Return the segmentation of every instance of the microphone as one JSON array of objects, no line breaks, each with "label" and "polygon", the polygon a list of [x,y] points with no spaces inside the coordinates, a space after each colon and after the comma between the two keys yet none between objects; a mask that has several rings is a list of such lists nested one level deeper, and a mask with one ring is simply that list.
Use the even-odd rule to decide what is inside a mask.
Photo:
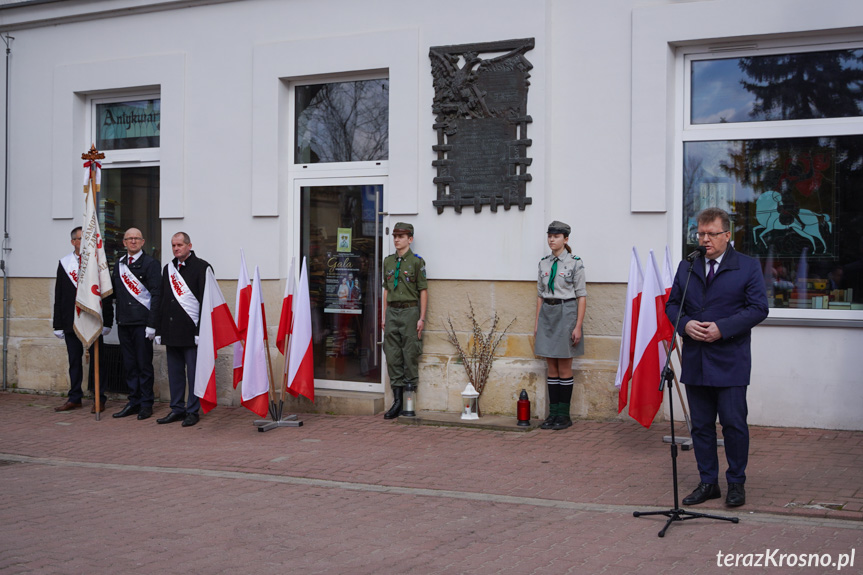
[{"label": "microphone", "polygon": [[700,254],[703,258],[706,253],[706,247],[700,245],[695,248],[695,250],[686,256],[686,260],[691,262],[695,260]]}]

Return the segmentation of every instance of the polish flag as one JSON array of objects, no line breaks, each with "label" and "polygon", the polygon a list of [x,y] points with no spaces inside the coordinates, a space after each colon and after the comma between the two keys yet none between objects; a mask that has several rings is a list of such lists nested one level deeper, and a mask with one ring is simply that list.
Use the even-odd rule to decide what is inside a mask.
[{"label": "polish flag", "polygon": [[664,312],[664,308],[670,296],[673,283],[673,276],[671,258],[668,246],[666,245],[661,279],[663,290],[663,313],[659,314],[658,318],[660,339],[667,342],[670,346],[674,338],[674,327],[668,316]]},{"label": "polish flag", "polygon": [[289,367],[288,390],[293,395],[302,395],[314,402],[314,375],[311,312],[308,277],[306,261],[304,257],[302,264],[295,309],[292,334],[289,347]]},{"label": "polish flag", "polygon": [[662,403],[662,393],[659,388],[665,352],[661,342],[659,318],[665,316],[665,307],[664,300],[665,292],[653,252],[651,249],[645,273],[641,307],[638,319],[634,355],[634,365],[628,414],[645,427],[649,428]]},{"label": "polish flag", "polygon": [[294,294],[296,290],[295,267],[295,258],[292,258],[290,269],[287,277],[285,290],[282,303],[281,313],[277,335],[276,346],[283,355],[287,355],[286,347],[286,343],[292,331],[293,311],[293,304]]},{"label": "polish flag", "polygon": [[252,288],[249,279],[243,250],[241,248],[241,265],[238,280],[235,309],[236,323],[240,337],[240,341],[236,342],[233,347],[233,385],[235,390],[243,378],[243,360],[244,348],[248,326],[249,314],[249,306]]},{"label": "polish flag", "polygon": [[269,377],[266,348],[267,342],[259,270],[256,265],[250,300],[247,334],[243,359],[243,375],[241,397],[241,404],[261,417],[265,417],[268,413],[269,401],[268,397],[269,383]]},{"label": "polish flag", "polygon": [[215,364],[218,350],[239,340],[240,336],[224,297],[213,274],[212,268],[208,267],[206,273],[205,287],[200,318],[200,324],[194,393],[200,400],[202,410],[206,414],[217,405],[217,398]]},{"label": "polish flag", "polygon": [[616,376],[615,385],[619,390],[619,414],[627,404],[629,381],[632,375],[636,332],[640,306],[643,283],[643,274],[637,250],[633,246],[628,280],[618,368]]}]

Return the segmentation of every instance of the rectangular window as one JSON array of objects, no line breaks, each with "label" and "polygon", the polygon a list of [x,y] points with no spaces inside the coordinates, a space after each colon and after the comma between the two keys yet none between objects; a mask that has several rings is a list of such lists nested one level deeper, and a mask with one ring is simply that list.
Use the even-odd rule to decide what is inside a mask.
[{"label": "rectangular window", "polygon": [[127,149],[158,148],[160,135],[160,99],[146,99],[148,100],[127,101],[96,104],[96,147],[101,151]]},{"label": "rectangular window", "polygon": [[863,47],[853,46],[835,50],[777,49],[777,54],[741,54],[729,57],[695,53],[685,56],[687,117],[682,133],[683,244],[686,253],[696,241],[696,214],[706,207],[720,207],[731,214],[734,249],[760,260],[770,307],[830,311],[863,311]]},{"label": "rectangular window", "polygon": [[295,86],[295,164],[307,164],[345,162],[382,161],[388,158],[389,79],[376,79],[304,85]]},{"label": "rectangular window", "polygon": [[830,118],[844,118],[860,116],[863,102],[863,49],[845,49],[691,61],[691,124],[704,124]]}]

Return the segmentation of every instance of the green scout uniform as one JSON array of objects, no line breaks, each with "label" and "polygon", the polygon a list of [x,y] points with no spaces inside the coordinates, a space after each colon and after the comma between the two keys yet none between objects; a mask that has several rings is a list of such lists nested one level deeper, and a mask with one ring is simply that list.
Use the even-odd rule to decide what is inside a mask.
[{"label": "green scout uniform", "polygon": [[401,387],[409,383],[417,384],[419,358],[422,353],[422,340],[417,337],[417,324],[420,318],[420,310],[419,303],[420,291],[427,289],[425,261],[408,249],[402,257],[392,253],[384,259],[384,281],[383,286],[386,291],[387,305],[383,349],[386,356],[388,371],[392,387]]}]

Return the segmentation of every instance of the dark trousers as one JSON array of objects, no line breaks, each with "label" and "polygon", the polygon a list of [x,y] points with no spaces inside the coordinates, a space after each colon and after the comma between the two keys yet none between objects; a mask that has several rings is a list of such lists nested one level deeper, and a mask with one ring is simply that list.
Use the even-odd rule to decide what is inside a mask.
[{"label": "dark trousers", "polygon": [[153,342],[145,337],[145,326],[122,326],[117,327],[121,350],[125,381],[129,390],[128,399],[128,406],[140,406],[153,408],[154,398]]},{"label": "dark trousers", "polygon": [[[70,389],[68,396],[68,401],[74,403],[81,403],[83,396],[82,382],[83,378],[83,358],[84,350],[83,345],[74,331],[64,331],[69,367]],[[101,403],[103,406],[107,398],[104,392],[107,386],[105,378],[105,356],[102,336],[98,339],[100,347],[99,367],[100,379],[100,397]],[[91,363],[87,382],[94,385],[96,371],[92,362],[95,356],[94,345],[89,348]]]},{"label": "dark trousers", "polygon": [[745,483],[745,470],[748,462],[749,442],[749,432],[747,421],[748,409],[746,399],[747,386],[718,387],[687,385],[686,390],[692,426],[692,440],[701,481],[714,484],[718,483],[719,468],[716,442],[717,438],[715,421],[718,414],[721,425],[728,467],[726,478],[729,483]]},{"label": "dark trousers", "polygon": [[[170,404],[172,413],[198,413],[200,406],[199,398],[194,393],[194,387],[197,353],[197,346],[180,347],[176,346],[166,346],[167,365],[171,400]],[[188,399],[185,398],[188,390]]]}]

